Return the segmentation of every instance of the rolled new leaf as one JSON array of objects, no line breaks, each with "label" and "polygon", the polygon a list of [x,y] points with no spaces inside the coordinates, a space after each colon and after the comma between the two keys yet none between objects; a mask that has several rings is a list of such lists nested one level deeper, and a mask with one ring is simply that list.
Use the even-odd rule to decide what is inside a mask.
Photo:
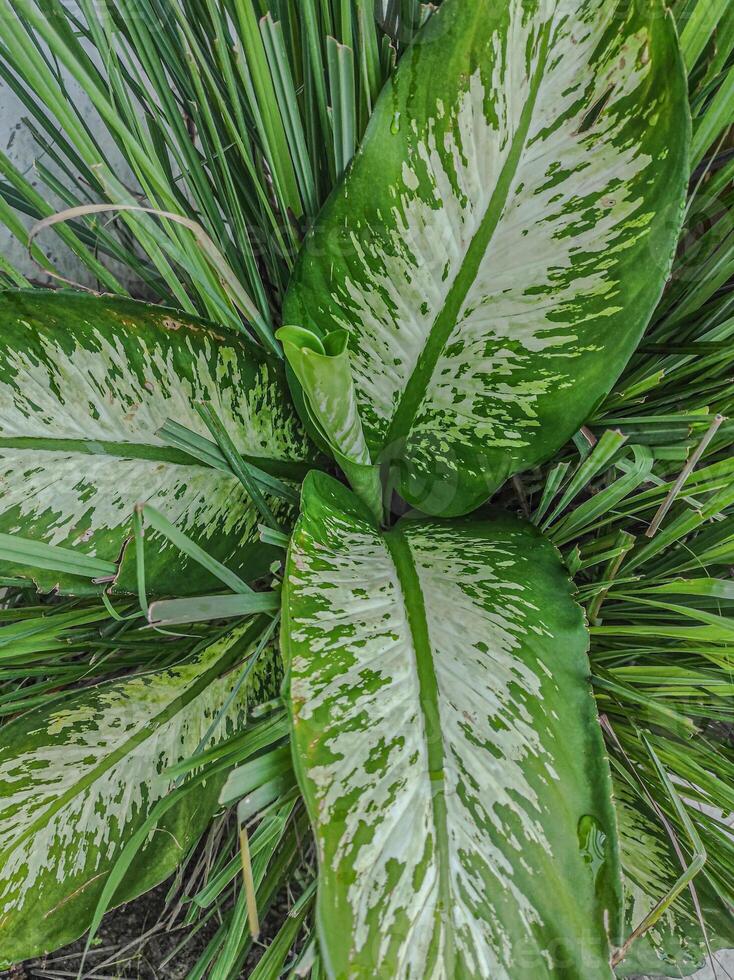
[{"label": "rolled new leaf", "polygon": [[311,331],[295,326],[285,326],[275,334],[282,342],[287,359],[301,387],[310,420],[329,447],[356,492],[367,504],[379,523],[382,516],[382,491],[378,467],[373,465],[364,435],[352,374],[348,346],[348,333],[343,330],[333,332],[322,340]]},{"label": "rolled new leaf", "polygon": [[610,774],[590,685],[586,630],[556,550],[533,527],[497,513],[470,521],[405,521],[383,535],[374,528],[368,511],[343,485],[315,472],[304,482],[303,510],[292,539],[284,585],[283,642],[289,677],[295,764],[317,838],[319,861],[318,928],[328,975],[340,978],[492,978],[498,980],[611,977],[610,945],[619,941],[621,890]]},{"label": "rolled new leaf", "polygon": [[323,336],[347,330],[357,401],[372,459],[392,462],[402,497],[425,512],[447,516],[471,512],[511,475],[549,458],[582,424],[616,380],[639,341],[669,273],[685,204],[690,134],[687,85],[673,21],[660,0],[446,0],[414,41],[381,97],[351,168],[307,237],[285,303],[285,318]]}]

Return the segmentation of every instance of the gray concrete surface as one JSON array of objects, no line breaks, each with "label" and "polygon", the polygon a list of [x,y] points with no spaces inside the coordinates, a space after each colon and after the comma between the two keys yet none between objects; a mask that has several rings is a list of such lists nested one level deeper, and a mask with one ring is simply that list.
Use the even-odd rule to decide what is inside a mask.
[{"label": "gray concrete surface", "polygon": [[[27,113],[22,103],[5,83],[0,79],[0,146],[13,164],[37,190],[60,211],[64,206],[63,202],[48,195],[37,175],[36,162],[40,158],[51,171],[56,169],[38,148],[22,119]],[[129,186],[134,186],[135,182],[129,169],[124,163],[113,141],[106,133],[90,103],[83,96],[79,85],[67,76],[66,84],[73,102],[80,110],[83,118],[98,141],[106,157],[112,161],[117,175]],[[92,278],[54,232],[49,230],[39,237],[38,244],[54,264],[60,274],[89,287],[95,285]],[[28,256],[26,243],[17,241],[4,226],[0,225],[0,253],[20,271],[34,282],[47,283],[49,279]],[[124,271],[113,267],[113,271],[126,283]],[[23,222],[29,228],[33,222],[29,219]]]},{"label": "gray concrete surface", "polygon": [[[692,976],[691,980],[733,980],[734,976],[734,950],[727,950],[715,955],[713,968],[710,964]],[[639,978],[639,980],[647,980],[647,978]],[[670,980],[675,980],[675,978],[670,978]]]},{"label": "gray concrete surface", "polygon": [[[12,162],[37,189],[40,183],[35,170],[35,162],[38,151],[30,134],[21,121],[25,111],[22,104],[4,83],[0,80],[0,145]],[[35,281],[48,281],[38,267],[28,256],[26,247],[14,238],[6,228],[0,226],[0,253],[25,275]],[[61,248],[55,234],[46,234],[41,244],[45,252],[59,268],[61,274],[70,276],[77,275],[85,284],[89,284],[88,277],[78,268],[73,256]],[[23,222],[29,227],[31,220]],[[61,206],[59,202],[54,202],[57,206]]]}]

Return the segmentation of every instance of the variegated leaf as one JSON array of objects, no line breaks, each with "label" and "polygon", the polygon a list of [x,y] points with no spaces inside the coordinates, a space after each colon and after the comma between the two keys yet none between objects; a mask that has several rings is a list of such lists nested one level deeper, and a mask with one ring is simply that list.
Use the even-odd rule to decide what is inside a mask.
[{"label": "variegated leaf", "polygon": [[282,343],[288,362],[300,385],[304,398],[300,406],[320,441],[326,445],[348,478],[352,487],[371,509],[378,523],[382,520],[383,491],[378,467],[372,464],[362,428],[351,371],[347,331],[339,331],[321,340],[312,332],[296,327],[283,327],[276,334]]},{"label": "variegated leaf", "polygon": [[[207,467],[184,452],[169,448],[157,432],[169,419],[211,439],[194,403],[206,400],[218,415],[243,456],[274,476],[302,478],[311,450],[290,402],[282,368],[246,339],[171,311],[127,301],[91,298],[77,293],[0,292],[0,532],[67,547],[113,563],[123,556],[116,587],[127,592],[135,588],[134,544],[127,548],[136,502],[150,503],[189,537],[233,570],[254,578],[266,571],[273,555],[257,541],[258,512],[240,482],[229,472]],[[215,580],[161,537],[149,532],[145,552],[147,585],[152,591],[186,593],[211,587]],[[77,593],[90,584],[79,578],[3,560],[0,567],[4,575],[31,575],[44,591],[58,587]],[[271,508],[283,515],[284,503],[272,499]]]},{"label": "variegated leaf", "polygon": [[306,240],[285,304],[285,320],[325,336],[342,328],[349,331],[356,394],[373,462],[392,460],[398,471],[400,492],[410,503],[434,515],[469,513],[511,475],[550,457],[579,427],[616,380],[640,338],[668,274],[681,221],[687,176],[689,133],[686,81],[672,20],[658,0],[446,0],[409,50],[380,100],[350,172]]},{"label": "variegated leaf", "polygon": [[586,632],[556,550],[531,527],[499,513],[471,521],[404,521],[385,535],[375,530],[368,511],[349,490],[325,475],[312,473],[303,486],[303,510],[291,543],[284,594],[284,653],[289,674],[295,763],[317,838],[320,865],[318,915],[322,948],[331,977],[433,980],[467,977],[520,980],[554,977],[611,977],[609,943],[617,940],[620,903],[616,840],[609,771],[590,687]]},{"label": "variegated leaf", "polygon": [[[616,970],[618,976],[656,975],[681,977],[690,975],[703,966],[708,953],[707,944],[714,951],[734,946],[734,913],[717,895],[704,869],[694,880],[693,884],[706,927],[706,938],[703,933],[690,889],[686,889],[664,913],[651,929],[631,945],[629,952]],[[625,896],[625,933],[630,935],[669,893],[682,873],[683,867],[665,828],[657,817],[623,784],[615,784],[615,792]]]},{"label": "variegated leaf", "polygon": [[[144,822],[155,804],[171,792],[174,782],[164,770],[192,754],[232,691],[238,674],[229,669],[249,654],[262,633],[262,620],[238,627],[207,647],[194,662],[167,671],[100,685],[55,705],[37,709],[4,727],[0,755],[0,968],[17,963],[28,957],[56,949],[81,935],[88,927],[105,882],[125,843]],[[207,826],[216,807],[224,776],[207,781],[165,814],[135,859],[115,896],[114,905],[128,900],[167,878]],[[239,692],[212,736],[211,744],[230,734],[242,723],[248,700],[273,696],[272,659],[263,658],[250,682]]]}]

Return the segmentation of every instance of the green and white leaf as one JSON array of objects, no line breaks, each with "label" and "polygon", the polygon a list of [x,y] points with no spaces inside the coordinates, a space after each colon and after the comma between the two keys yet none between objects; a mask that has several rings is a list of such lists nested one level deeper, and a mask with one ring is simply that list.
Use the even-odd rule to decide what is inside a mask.
[{"label": "green and white leaf", "polygon": [[[302,477],[312,452],[288,397],[283,368],[246,338],[168,310],[137,303],[66,293],[8,291],[0,295],[0,532],[72,549],[105,562],[121,562],[115,586],[124,592],[135,590],[134,544],[127,547],[136,503],[149,503],[214,557],[246,578],[266,573],[274,552],[258,543],[258,511],[233,473],[207,465],[166,443],[158,431],[170,420],[203,437],[210,435],[194,404],[205,400],[221,419],[241,455],[268,473],[292,479]],[[211,588],[215,580],[160,535],[148,533],[145,547],[146,584],[151,591],[185,593]],[[32,561],[2,560],[2,574],[32,576],[42,590],[82,591],[91,584],[79,576],[35,567]],[[286,505],[274,497],[269,506],[284,515]]]},{"label": "green and white leaf", "polygon": [[391,460],[398,471],[400,492],[413,505],[438,516],[470,512],[511,475],[550,457],[578,428],[612,386],[638,342],[665,283],[681,223],[687,176],[690,127],[685,76],[672,19],[659,0],[446,0],[415,41],[381,97],[351,169],[306,240],[285,304],[285,320],[325,336],[342,329],[349,332],[355,390],[372,462]]},{"label": "green and white leaf", "polygon": [[358,465],[370,464],[370,454],[365,440],[355,394],[348,347],[348,332],[342,330],[321,339],[312,332],[299,327],[285,326],[277,332],[278,339],[282,342],[288,361],[308,399],[309,417],[329,446],[343,457]]},{"label": "green and white leaf", "polygon": [[[628,954],[616,970],[618,976],[656,975],[665,976],[688,976],[704,965],[708,953],[707,944],[714,951],[734,946],[734,918],[731,910],[717,895],[703,870],[693,882],[707,931],[704,937],[690,890],[686,889],[650,930],[633,943]],[[635,797],[625,785],[615,781],[615,796],[624,880],[625,908],[625,934],[629,935],[668,894],[682,873],[682,867],[669,836],[657,817]]]},{"label": "green and white leaf", "polygon": [[[193,753],[232,692],[238,674],[230,670],[251,652],[262,632],[262,619],[238,627],[204,649],[194,662],[167,671],[96,686],[50,708],[40,707],[4,727],[0,762],[0,968],[69,943],[86,931],[106,880],[125,843],[143,825],[154,805],[173,790],[174,780],[164,771]],[[207,781],[166,813],[136,858],[116,894],[114,905],[130,899],[166,878],[206,828],[216,808],[223,777]],[[263,658],[248,684],[240,690],[211,736],[210,747],[242,725],[248,702],[267,699],[275,692],[267,686],[268,658]]]},{"label": "green and white leaf", "polygon": [[370,452],[364,436],[351,368],[351,360],[348,348],[349,334],[344,330],[334,332],[322,340],[312,332],[300,327],[285,326],[276,333],[282,343],[288,362],[298,381],[304,398],[302,405],[308,419],[318,436],[328,447],[348,478],[352,487],[371,509],[378,523],[382,520],[382,487],[378,468],[371,463]]},{"label": "green and white leaf", "polygon": [[303,510],[291,542],[284,593],[284,651],[288,670],[296,768],[316,834],[319,858],[318,922],[323,955],[332,977],[455,978],[610,977],[610,942],[617,942],[621,900],[610,774],[589,684],[586,631],[556,551],[534,528],[498,513],[469,522],[405,521],[383,536],[373,527],[368,509],[345,487],[323,474],[311,473],[303,486]]}]

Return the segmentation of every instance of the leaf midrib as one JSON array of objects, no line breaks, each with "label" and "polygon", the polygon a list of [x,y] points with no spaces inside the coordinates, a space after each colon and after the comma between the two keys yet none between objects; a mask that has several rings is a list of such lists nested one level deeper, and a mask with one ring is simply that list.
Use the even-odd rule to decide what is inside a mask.
[{"label": "leaf midrib", "polygon": [[552,17],[544,26],[541,36],[537,67],[531,83],[529,96],[522,113],[510,150],[479,228],[467,250],[463,263],[449,291],[443,307],[436,317],[420,356],[400,398],[383,443],[384,448],[394,447],[400,453],[430,384],[439,358],[456,324],[467,297],[478,276],[483,259],[498,227],[525,147],[547,61],[552,23]]},{"label": "leaf midrib", "polygon": [[[206,469],[211,469],[200,460],[179,449],[156,444],[111,441],[92,439],[71,439],[31,436],[27,437],[0,437],[0,453],[3,449],[76,454],[93,456],[102,455],[124,460],[139,460]],[[273,459],[267,457],[241,456],[245,462],[262,470],[272,476],[298,480],[304,477],[309,468],[308,464],[295,461]]]},{"label": "leaf midrib", "polygon": [[[408,541],[402,529],[398,527],[385,534],[385,540],[397,573],[412,639],[418,677],[420,708],[423,716],[434,829],[436,837],[436,858],[439,876],[439,899],[436,912],[443,927],[444,941],[443,959],[445,975],[452,978],[455,974],[455,950],[451,923],[452,891],[450,875],[450,856],[445,775],[445,755],[441,719],[439,692],[428,628],[423,592]],[[436,942],[441,936],[440,930],[434,935],[426,967],[426,975],[432,972],[438,952]]]}]

